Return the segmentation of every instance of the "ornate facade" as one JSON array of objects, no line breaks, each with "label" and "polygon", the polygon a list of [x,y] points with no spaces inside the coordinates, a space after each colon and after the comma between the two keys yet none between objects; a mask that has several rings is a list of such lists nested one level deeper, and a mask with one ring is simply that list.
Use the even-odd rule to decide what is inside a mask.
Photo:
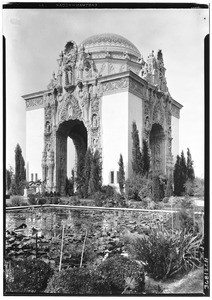
[{"label": "ornate facade", "polygon": [[[103,184],[116,184],[116,182],[110,182],[110,173],[118,171],[113,162],[109,167],[110,156],[113,152],[117,162],[121,153],[125,153],[125,164],[127,177],[131,175],[131,137],[132,121],[136,121],[141,139],[145,138],[149,143],[151,151],[151,168],[167,174],[172,170],[173,162],[173,140],[178,133],[178,123],[181,105],[171,97],[167,85],[162,50],[158,51],[155,56],[153,50],[145,61],[136,47],[128,40],[118,35],[112,34],[103,34],[91,37],[87,39],[78,46],[75,41],[68,41],[58,57],[58,67],[57,74],[53,73],[52,78],[45,91],[22,96],[26,102],[26,111],[42,109],[44,117],[43,132],[39,134],[43,136],[43,151],[40,163],[42,167],[42,180],[46,181],[47,189],[54,191],[64,192],[67,169],[67,137],[71,137],[75,146],[78,160],[85,153],[87,148],[97,149],[102,152],[103,168]],[[119,131],[126,127],[127,142],[120,147]],[[122,106],[121,97],[123,97],[123,109],[126,113],[126,119],[118,121]],[[114,148],[114,152],[107,151],[107,141],[111,133],[111,143],[110,148]],[[176,137],[175,148],[178,147],[178,137]],[[107,128],[113,128],[114,123],[114,133]],[[114,115],[116,117],[110,120],[110,115]]]}]

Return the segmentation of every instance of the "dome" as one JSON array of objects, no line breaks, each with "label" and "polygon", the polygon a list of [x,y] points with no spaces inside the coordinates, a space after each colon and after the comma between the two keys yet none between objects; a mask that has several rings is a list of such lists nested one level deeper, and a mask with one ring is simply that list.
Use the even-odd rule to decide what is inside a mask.
[{"label": "dome", "polygon": [[111,33],[106,33],[102,34],[94,35],[84,40],[80,45],[84,45],[85,51],[85,52],[89,52],[91,53],[104,51],[113,52],[126,52],[130,54],[139,58],[141,57],[141,55],[139,51],[134,45],[134,44],[127,39],[119,35]]}]

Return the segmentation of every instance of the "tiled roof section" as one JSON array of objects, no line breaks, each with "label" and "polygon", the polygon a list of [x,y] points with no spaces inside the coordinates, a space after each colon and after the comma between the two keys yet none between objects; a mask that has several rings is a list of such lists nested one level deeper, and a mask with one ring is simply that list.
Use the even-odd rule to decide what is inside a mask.
[{"label": "tiled roof section", "polygon": [[120,35],[115,34],[111,33],[103,33],[105,34],[100,34],[92,36],[84,40],[81,44],[82,45],[83,44],[85,48],[86,51],[95,52],[101,51],[105,49],[107,49],[107,51],[127,51],[127,53],[132,54],[140,58],[141,55],[139,51],[132,42],[125,38]]}]

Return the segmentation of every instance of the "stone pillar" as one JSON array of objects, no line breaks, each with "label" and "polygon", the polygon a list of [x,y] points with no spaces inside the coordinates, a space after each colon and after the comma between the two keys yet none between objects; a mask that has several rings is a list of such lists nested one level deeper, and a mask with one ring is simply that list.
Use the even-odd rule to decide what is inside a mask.
[{"label": "stone pillar", "polygon": [[54,184],[53,180],[54,176],[54,151],[51,151],[50,154],[50,159],[48,164],[49,168],[49,181],[50,187],[52,190],[52,188]]},{"label": "stone pillar", "polygon": [[46,151],[44,151],[42,157],[42,181],[45,181],[46,179],[46,174],[47,176],[46,171],[46,165],[47,167],[46,161],[47,155]]}]

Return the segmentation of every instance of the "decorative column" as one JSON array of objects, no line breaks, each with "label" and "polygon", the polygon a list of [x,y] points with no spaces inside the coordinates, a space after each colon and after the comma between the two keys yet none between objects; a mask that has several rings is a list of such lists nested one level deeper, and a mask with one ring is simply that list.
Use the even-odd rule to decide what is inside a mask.
[{"label": "decorative column", "polygon": [[52,151],[51,150],[48,164],[49,170],[49,185],[51,190],[52,190],[53,184],[54,167],[54,151]]},{"label": "decorative column", "polygon": [[46,172],[46,168],[47,166],[46,161],[47,155],[46,151],[43,151],[42,154],[42,165],[41,163],[42,167],[42,181],[45,181],[46,179],[46,174],[47,176]]}]

